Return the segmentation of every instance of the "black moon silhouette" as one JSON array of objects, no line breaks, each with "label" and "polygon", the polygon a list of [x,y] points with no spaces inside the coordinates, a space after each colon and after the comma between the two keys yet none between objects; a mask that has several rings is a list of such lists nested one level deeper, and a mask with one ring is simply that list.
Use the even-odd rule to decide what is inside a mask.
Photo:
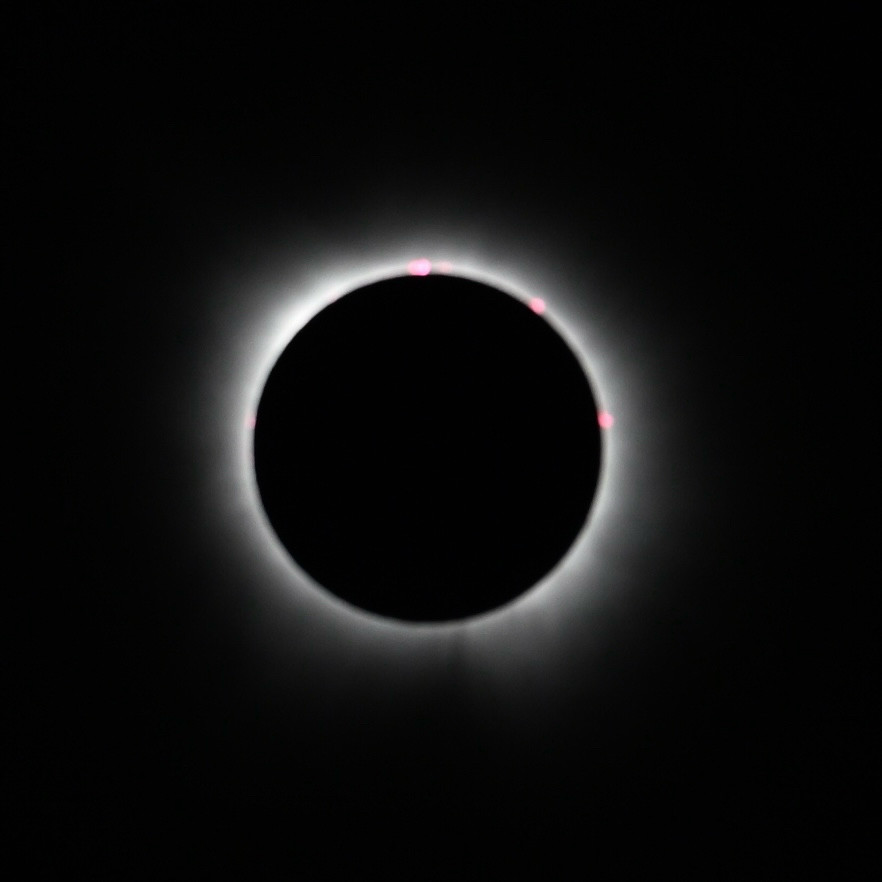
[{"label": "black moon silhouette", "polygon": [[323,308],[293,338],[269,374],[258,407],[254,432],[254,462],[259,493],[268,521],[296,564],[327,591],[363,610],[395,619],[428,622],[465,619],[505,605],[532,587],[559,563],[586,524],[601,468],[601,440],[595,399],[586,373],[565,341],[531,305],[483,283],[451,275],[399,276],[359,288]]}]

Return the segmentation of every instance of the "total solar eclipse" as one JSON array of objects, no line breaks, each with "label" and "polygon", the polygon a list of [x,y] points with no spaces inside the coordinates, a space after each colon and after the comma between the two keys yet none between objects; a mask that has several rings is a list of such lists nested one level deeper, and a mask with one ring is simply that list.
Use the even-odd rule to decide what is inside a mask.
[{"label": "total solar eclipse", "polygon": [[543,316],[542,300],[524,301],[479,281],[411,269],[412,275],[390,278],[360,287],[324,307],[295,334],[270,371],[258,405],[254,433],[254,468],[260,499],[268,521],[291,558],[324,589],[353,606],[388,618],[417,622],[461,620],[501,607],[520,596],[556,567],[586,524],[600,473],[601,445],[597,406],[588,377],[572,350]]}]

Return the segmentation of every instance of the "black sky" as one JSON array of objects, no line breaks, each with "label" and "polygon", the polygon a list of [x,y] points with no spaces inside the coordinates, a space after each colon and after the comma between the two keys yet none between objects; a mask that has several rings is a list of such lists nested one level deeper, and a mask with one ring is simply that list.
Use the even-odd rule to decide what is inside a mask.
[{"label": "black sky", "polygon": [[[279,18],[194,4],[142,3],[92,17],[49,11],[14,36],[11,117],[20,160],[14,186],[27,294],[38,316],[22,329],[37,355],[18,368],[40,417],[39,548],[14,587],[36,601],[23,642],[14,641],[14,780],[23,785],[21,842],[36,865],[132,868],[193,865],[272,879],[276,866],[322,879],[342,860],[415,879],[504,872],[577,860],[580,875],[618,866],[620,879],[652,866],[742,879],[744,867],[789,866],[833,854],[823,839],[861,831],[853,762],[867,736],[866,703],[853,676],[866,652],[852,640],[852,606],[830,613],[843,590],[821,576],[803,469],[808,398],[803,370],[818,304],[857,300],[864,285],[857,258],[868,241],[861,226],[863,57],[851,24],[663,10],[522,21],[436,9],[381,20],[372,14]],[[587,624],[559,650],[561,676],[547,689],[510,682],[500,709],[471,704],[467,658],[398,654],[395,672],[304,643],[288,647],[285,676],[266,676],[252,569],[222,565],[193,505],[202,464],[217,451],[189,443],[213,405],[188,393],[224,313],[211,285],[221,265],[254,273],[269,240],[296,233],[320,249],[342,243],[366,221],[433,214],[462,221],[478,242],[487,223],[519,231],[527,255],[584,252],[586,271],[618,295],[635,337],[615,342],[657,370],[658,405],[692,446],[670,448],[670,474],[683,483],[683,510],[666,540],[664,516],[644,571],[597,658]],[[641,489],[642,511],[652,512],[652,486]],[[850,844],[835,859],[860,863]]]}]

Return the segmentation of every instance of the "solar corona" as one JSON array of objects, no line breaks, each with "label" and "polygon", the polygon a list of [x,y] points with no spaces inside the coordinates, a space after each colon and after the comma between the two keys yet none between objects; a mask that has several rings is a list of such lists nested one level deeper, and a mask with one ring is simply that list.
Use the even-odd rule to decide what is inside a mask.
[{"label": "solar corona", "polygon": [[[682,430],[654,400],[660,364],[628,305],[635,295],[592,266],[590,255],[566,252],[550,239],[526,240],[502,220],[478,236],[451,224],[367,222],[335,237],[304,238],[297,231],[269,228],[254,255],[230,253],[206,279],[205,295],[211,303],[203,369],[191,374],[192,407],[184,421],[197,489],[195,523],[205,547],[229,573],[227,609],[248,609],[273,678],[288,670],[285,647],[310,647],[332,671],[352,652],[378,672],[402,659],[429,664],[461,644],[470,657],[466,669],[507,680],[526,665],[552,677],[556,658],[590,626],[594,648],[612,636],[610,612],[632,602],[644,564],[673,534],[685,485],[665,469],[665,445]],[[279,490],[277,504],[259,462],[274,431],[267,425],[266,394],[278,366],[298,349],[301,332],[369,293],[396,280],[437,286],[446,279],[458,290],[432,297],[435,308],[460,335],[473,323],[476,292],[483,291],[546,332],[570,358],[571,376],[583,384],[581,403],[566,412],[591,417],[570,437],[595,440],[582,462],[590,464],[556,549],[541,536],[558,506],[530,507],[525,494],[508,514],[511,531],[490,522],[494,488],[512,492],[503,477],[532,473],[535,494],[543,490],[537,476],[561,471],[556,450],[537,424],[529,437],[516,405],[543,404],[549,384],[536,383],[542,371],[522,372],[505,394],[511,407],[479,444],[481,456],[470,462],[464,420],[447,419],[449,446],[431,421],[431,395],[443,376],[431,377],[429,353],[444,350],[441,328],[417,330],[395,309],[381,333],[423,359],[423,383],[403,369],[397,375],[414,384],[418,418],[409,428],[390,386],[374,383],[372,394],[386,394],[384,425],[365,413],[345,427],[338,412],[339,438],[324,424],[334,448],[318,449],[300,438],[287,467],[313,474],[315,499],[313,531],[324,522],[325,541],[302,533],[303,548],[296,548],[280,514],[296,498]],[[349,353],[339,337],[303,378],[315,407],[334,398],[326,392],[341,378],[364,385],[380,367],[363,345]],[[453,607],[408,607],[392,599],[442,598],[448,592]],[[479,391],[460,381],[472,400],[459,403],[468,413],[482,415]],[[347,502],[340,497],[345,470],[363,483]],[[334,577],[332,554],[345,560],[352,572]],[[497,342],[484,324],[482,347],[491,353]],[[373,333],[385,325],[372,310],[365,310]],[[501,578],[498,569],[508,565],[518,578]],[[456,417],[455,401],[447,400],[445,417]],[[316,466],[323,465],[326,482],[321,489]],[[292,396],[289,414],[295,420],[299,405]],[[338,492],[336,508],[322,489]],[[372,550],[365,538],[372,534],[379,542]],[[405,548],[414,535],[424,544]],[[343,455],[357,451],[360,463]]]}]

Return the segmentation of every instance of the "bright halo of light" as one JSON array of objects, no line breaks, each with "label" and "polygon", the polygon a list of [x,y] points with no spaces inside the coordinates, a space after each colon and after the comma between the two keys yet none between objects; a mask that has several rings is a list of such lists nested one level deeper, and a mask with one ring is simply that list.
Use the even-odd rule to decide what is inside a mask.
[{"label": "bright halo of light", "polygon": [[[372,243],[360,242],[347,253],[338,248],[283,249],[265,259],[259,269],[226,274],[212,293],[216,321],[211,353],[205,363],[200,399],[211,404],[198,426],[199,443],[212,449],[202,493],[200,526],[220,553],[251,574],[241,590],[257,593],[269,629],[284,643],[283,630],[301,628],[309,620],[308,640],[330,656],[357,652],[382,664],[405,653],[409,664],[439,653],[466,653],[473,676],[497,677],[508,664],[522,674],[527,664],[538,684],[561,660],[566,633],[589,619],[600,623],[611,602],[620,603],[634,587],[646,544],[658,540],[657,524],[647,523],[637,504],[649,488],[657,511],[673,506],[679,488],[672,487],[656,450],[662,413],[652,411],[651,370],[634,358],[629,316],[615,313],[615,296],[593,287],[582,257],[571,261],[531,260],[521,243],[501,240],[477,250],[453,236],[435,234],[414,239],[376,236]],[[544,304],[543,316],[571,347],[590,379],[599,413],[615,414],[615,426],[603,431],[601,471],[588,521],[565,557],[535,586],[505,606],[470,619],[439,623],[411,623],[381,617],[346,604],[310,578],[281,545],[263,512],[253,467],[253,421],[267,376],[290,340],[318,311],[341,296],[370,283],[405,274],[413,260],[431,261],[432,271],[447,272],[488,284],[529,304],[537,297]]]}]

